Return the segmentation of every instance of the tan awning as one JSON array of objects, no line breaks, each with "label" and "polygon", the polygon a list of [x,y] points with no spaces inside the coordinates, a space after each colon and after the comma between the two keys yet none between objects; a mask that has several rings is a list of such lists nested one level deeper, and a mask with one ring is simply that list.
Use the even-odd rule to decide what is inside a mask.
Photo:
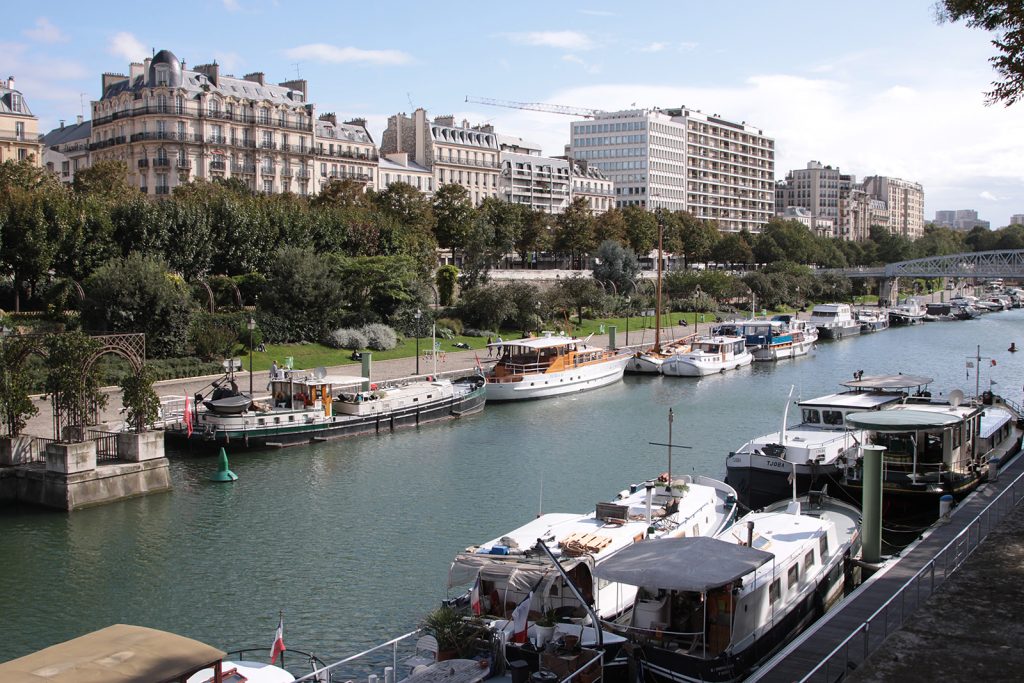
[{"label": "tan awning", "polygon": [[0,681],[7,683],[124,683],[144,681],[162,683],[180,680],[183,676],[213,665],[226,655],[223,651],[195,640],[159,630],[131,625],[117,624],[47,648],[23,657],[0,664]]}]

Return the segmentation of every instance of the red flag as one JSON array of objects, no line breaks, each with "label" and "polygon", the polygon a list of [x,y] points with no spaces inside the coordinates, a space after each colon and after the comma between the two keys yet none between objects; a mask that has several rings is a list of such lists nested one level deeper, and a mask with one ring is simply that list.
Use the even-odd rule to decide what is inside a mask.
[{"label": "red flag", "polygon": [[480,575],[478,574],[470,593],[470,603],[473,614],[478,616],[482,614],[482,607],[480,591]]},{"label": "red flag", "polygon": [[274,664],[278,656],[287,650],[286,649],[283,639],[283,614],[279,621],[271,651],[271,664]]},{"label": "red flag", "polygon": [[512,614],[513,632],[513,642],[518,643],[525,643],[527,639],[528,621],[528,616],[533,594],[532,590],[520,604],[514,609]]},{"label": "red flag", "polygon": [[186,393],[185,397],[184,410],[184,421],[186,428],[187,434],[190,438],[193,433],[193,419],[189,401],[189,397]]}]

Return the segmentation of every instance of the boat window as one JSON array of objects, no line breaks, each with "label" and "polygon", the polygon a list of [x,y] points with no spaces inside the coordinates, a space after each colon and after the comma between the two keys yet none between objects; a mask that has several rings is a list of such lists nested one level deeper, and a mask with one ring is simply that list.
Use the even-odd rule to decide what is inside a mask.
[{"label": "boat window", "polygon": [[265,423],[265,419],[261,418],[260,417],[257,421],[257,425],[264,425]]},{"label": "boat window", "polygon": [[770,584],[769,589],[769,598],[770,602],[774,603],[780,598],[781,590],[780,580],[776,579]]},{"label": "boat window", "polygon": [[803,412],[803,422],[810,424],[820,424],[820,418],[819,411],[815,409],[809,409],[805,408],[802,412]]},{"label": "boat window", "polygon": [[952,448],[958,448],[961,444],[961,427],[958,425],[953,428],[952,433]]},{"label": "boat window", "polygon": [[809,574],[811,568],[814,564],[814,553],[813,548],[807,552],[804,561],[804,569],[805,575]]},{"label": "boat window", "polygon": [[843,412],[836,410],[824,410],[822,413],[823,421],[825,424],[837,426],[841,426],[843,423]]},{"label": "boat window", "polygon": [[289,415],[289,422],[294,422],[295,418],[295,416],[293,415]]},{"label": "boat window", "polygon": [[794,563],[794,565],[789,568],[787,574],[787,587],[792,588],[797,585],[799,577],[799,567],[798,563]]},{"label": "boat window", "polygon": [[280,422],[280,417],[275,417],[274,420],[274,424],[279,424]]},{"label": "boat window", "polygon": [[819,542],[819,555],[823,561],[829,556],[828,541],[827,535],[821,535]]}]

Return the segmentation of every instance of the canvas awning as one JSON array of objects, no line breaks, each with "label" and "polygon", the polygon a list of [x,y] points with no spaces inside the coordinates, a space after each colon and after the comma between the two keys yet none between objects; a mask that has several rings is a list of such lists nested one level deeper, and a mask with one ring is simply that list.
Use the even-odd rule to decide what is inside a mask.
[{"label": "canvas awning", "polygon": [[155,629],[122,624],[117,624],[47,648],[23,657],[0,664],[0,679],[6,683],[130,683],[140,681],[159,683],[181,680],[184,676],[213,665],[226,655],[223,651],[195,640]]},{"label": "canvas awning", "polygon": [[842,383],[846,387],[858,389],[877,389],[884,390],[907,389],[928,385],[934,382],[933,378],[921,376],[899,374],[891,375],[868,376]]},{"label": "canvas awning", "polygon": [[[549,574],[559,575],[553,565],[546,561],[518,561],[514,557],[483,554],[462,553],[456,557],[450,568],[448,584],[449,588],[471,584],[479,573],[481,580],[498,581],[507,581],[509,589],[527,592],[537,585],[540,580]],[[586,559],[581,558],[562,558],[560,562],[564,571],[568,572]]]},{"label": "canvas awning", "polygon": [[643,587],[683,591],[704,592],[733,582],[774,558],[772,553],[708,537],[685,537],[645,541],[626,548],[599,564],[594,575],[605,580]]},{"label": "canvas awning", "polygon": [[899,432],[938,429],[942,429],[959,424],[962,419],[961,415],[919,410],[884,410],[880,411],[859,412],[847,414],[845,418],[848,426],[855,428],[884,432]]}]

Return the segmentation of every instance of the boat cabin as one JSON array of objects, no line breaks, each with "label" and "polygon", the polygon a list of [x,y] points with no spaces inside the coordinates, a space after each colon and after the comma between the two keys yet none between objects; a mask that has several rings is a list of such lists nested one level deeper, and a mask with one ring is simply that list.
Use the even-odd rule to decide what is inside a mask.
[{"label": "boat cabin", "polygon": [[742,337],[726,336],[721,337],[707,338],[701,338],[692,345],[691,353],[695,353],[700,352],[706,354],[715,355],[732,356],[741,354],[745,351],[746,343]]},{"label": "boat cabin", "polygon": [[907,401],[930,401],[931,395],[927,388],[933,380],[929,377],[909,375],[891,375],[865,376],[857,372],[853,380],[841,383],[849,390],[798,402],[801,412],[801,428],[842,429],[852,428],[846,421],[846,415],[857,412],[882,410]]},{"label": "boat cabin", "polygon": [[604,360],[610,354],[607,350],[586,344],[584,340],[572,337],[545,332],[545,336],[489,344],[489,346],[498,349],[501,355],[488,377],[496,379],[518,375],[553,373]]},{"label": "boat cabin", "polygon": [[833,322],[848,321],[852,320],[852,310],[849,304],[833,303],[827,304],[819,304],[814,306],[809,319],[812,324],[825,324]]}]

